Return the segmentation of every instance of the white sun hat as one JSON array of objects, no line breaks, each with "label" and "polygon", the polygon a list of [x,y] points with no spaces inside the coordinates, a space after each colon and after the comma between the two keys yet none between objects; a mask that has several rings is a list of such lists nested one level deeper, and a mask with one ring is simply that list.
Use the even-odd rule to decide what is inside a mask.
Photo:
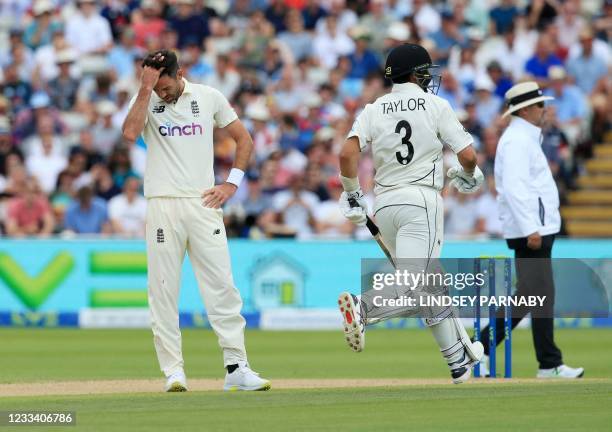
[{"label": "white sun hat", "polygon": [[530,81],[516,84],[505,93],[505,101],[508,107],[507,111],[501,116],[504,117],[525,107],[541,102],[555,99],[550,96],[543,96],[542,91],[536,82]]}]

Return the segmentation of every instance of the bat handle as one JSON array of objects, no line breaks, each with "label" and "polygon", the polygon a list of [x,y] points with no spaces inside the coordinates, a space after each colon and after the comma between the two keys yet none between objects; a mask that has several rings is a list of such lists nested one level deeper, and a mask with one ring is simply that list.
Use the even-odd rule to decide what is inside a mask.
[{"label": "bat handle", "polygon": [[359,207],[359,205],[357,201],[354,197],[349,197],[348,200],[350,207],[355,208],[355,207]]}]

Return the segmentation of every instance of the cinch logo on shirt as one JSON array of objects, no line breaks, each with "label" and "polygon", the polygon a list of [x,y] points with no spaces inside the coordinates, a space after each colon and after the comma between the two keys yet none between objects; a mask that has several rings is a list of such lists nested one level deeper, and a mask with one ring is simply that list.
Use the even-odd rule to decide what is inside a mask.
[{"label": "cinch logo on shirt", "polygon": [[158,128],[160,135],[173,137],[174,136],[182,136],[199,135],[203,135],[203,129],[201,125],[194,123],[190,125],[174,125],[170,123],[166,123]]}]

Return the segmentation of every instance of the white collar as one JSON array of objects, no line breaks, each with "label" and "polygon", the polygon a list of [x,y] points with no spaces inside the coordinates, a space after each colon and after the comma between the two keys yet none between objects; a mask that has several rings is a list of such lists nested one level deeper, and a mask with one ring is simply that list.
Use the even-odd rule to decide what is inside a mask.
[{"label": "white collar", "polygon": [[421,87],[414,83],[408,82],[406,83],[393,84],[392,90],[390,91],[395,92],[406,92],[411,91],[418,90],[422,92],[423,91]]},{"label": "white collar", "polygon": [[522,118],[517,116],[513,116],[510,126],[517,127],[523,129],[529,136],[536,140],[540,144],[540,138],[542,133],[541,128],[536,126]]}]

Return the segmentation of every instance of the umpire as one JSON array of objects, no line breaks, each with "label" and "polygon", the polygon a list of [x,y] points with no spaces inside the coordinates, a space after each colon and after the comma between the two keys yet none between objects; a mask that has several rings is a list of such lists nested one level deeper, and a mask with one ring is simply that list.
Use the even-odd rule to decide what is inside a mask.
[{"label": "umpire", "polygon": [[[537,378],[581,378],[584,373],[584,368],[572,368],[563,364],[562,354],[554,341],[554,299],[555,291],[550,257],[555,237],[560,230],[559,197],[557,188],[542,148],[542,133],[540,127],[545,111],[544,101],[554,98],[543,95],[536,82],[524,82],[514,86],[506,92],[505,97],[508,108],[503,116],[512,115],[512,120],[500,139],[496,154],[494,168],[500,218],[503,225],[503,233],[509,248],[514,250],[516,260],[517,284],[516,296],[541,295],[547,296],[543,307],[536,309],[517,307],[513,309],[512,320],[513,329],[530,311],[532,316],[532,335],[539,367]],[[481,361],[481,370],[484,376],[488,374],[489,326],[482,330],[480,337],[485,349],[485,355]],[[497,328],[503,328],[503,310],[499,309],[497,316]],[[504,332],[497,331],[497,345],[504,339]]]}]

